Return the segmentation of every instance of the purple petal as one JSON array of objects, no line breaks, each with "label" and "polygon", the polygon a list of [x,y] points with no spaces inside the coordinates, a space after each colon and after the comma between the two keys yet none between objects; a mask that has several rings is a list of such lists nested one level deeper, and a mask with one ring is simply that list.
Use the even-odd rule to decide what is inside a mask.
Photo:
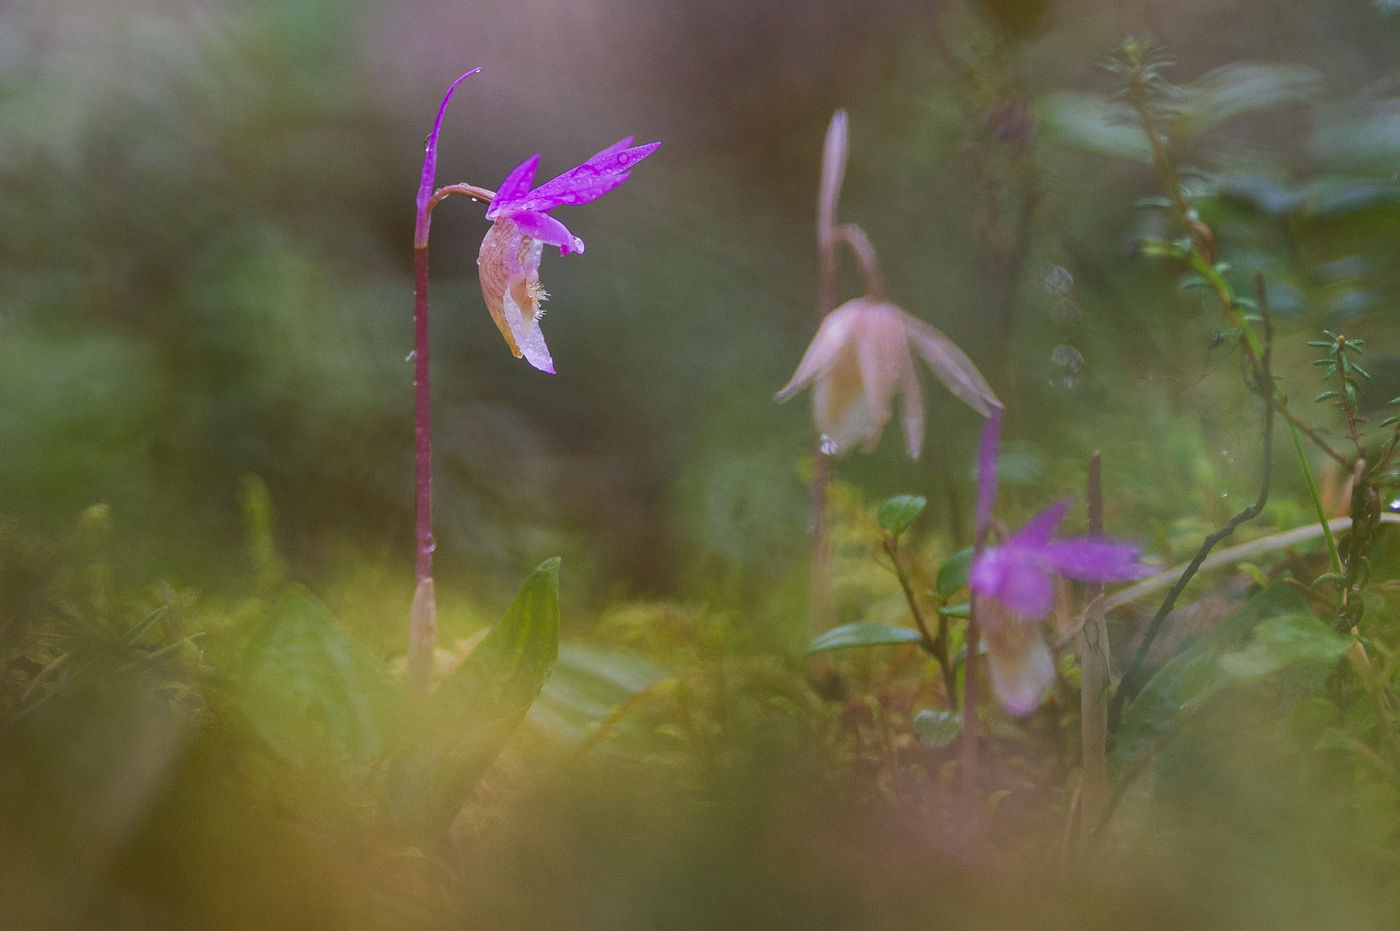
[{"label": "purple petal", "polygon": [[1007,544],[1030,549],[1040,549],[1048,544],[1055,529],[1063,518],[1074,501],[1070,498],[1065,498],[1042,511],[1011,537]]},{"label": "purple petal", "polygon": [[1044,547],[1041,553],[1044,563],[1066,577],[1086,582],[1100,583],[1131,580],[1152,574],[1156,569],[1137,562],[1138,548],[1113,542],[1102,538],[1083,537],[1052,542]]},{"label": "purple petal", "polygon": [[493,220],[504,212],[514,213],[519,207],[519,201],[528,194],[541,156],[537,152],[515,168],[502,183],[486,212],[486,218]]},{"label": "purple petal", "polygon": [[1037,620],[1049,614],[1054,602],[1053,585],[1047,572],[1037,564],[1035,550],[1009,544],[985,550],[975,560],[969,574],[969,585],[978,594],[996,599],[1028,620]]},{"label": "purple petal", "polygon": [[582,240],[572,235],[562,223],[547,214],[530,211],[513,212],[509,215],[523,234],[542,243],[559,247],[563,256],[573,252],[584,252],[584,244]]},{"label": "purple petal", "polygon": [[627,138],[597,154],[582,164],[546,182],[531,192],[516,205],[518,209],[544,212],[558,206],[577,205],[595,200],[624,183],[630,176],[630,168],[653,152],[659,146],[658,142],[630,148],[623,148],[631,139]]},{"label": "purple petal", "polygon": [[940,331],[924,322],[906,314],[905,316],[910,340],[934,373],[950,392],[984,416],[989,416],[992,410],[1002,406],[973,363],[955,343]]}]

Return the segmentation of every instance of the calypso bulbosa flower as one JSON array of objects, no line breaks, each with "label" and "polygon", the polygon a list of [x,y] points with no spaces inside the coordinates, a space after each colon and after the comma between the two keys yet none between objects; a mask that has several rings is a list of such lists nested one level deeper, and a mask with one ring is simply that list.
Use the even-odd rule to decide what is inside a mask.
[{"label": "calypso bulbosa flower", "polygon": [[629,148],[633,137],[628,137],[535,189],[530,187],[541,156],[533,155],[510,173],[495,194],[485,216],[494,223],[483,240],[478,257],[479,277],[485,302],[492,317],[514,355],[542,371],[555,372],[539,323],[543,313],[541,304],[548,296],[539,283],[539,268],[544,245],[558,245],[561,255],[584,251],[584,243],[547,212],[556,207],[586,203],[600,197],[629,180],[631,167],[657,149],[659,142]]}]

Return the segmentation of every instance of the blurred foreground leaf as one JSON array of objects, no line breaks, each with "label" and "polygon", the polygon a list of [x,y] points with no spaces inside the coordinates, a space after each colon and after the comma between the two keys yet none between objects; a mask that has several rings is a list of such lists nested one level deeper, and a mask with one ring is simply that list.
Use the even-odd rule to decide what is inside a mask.
[{"label": "blurred foreground leaf", "polygon": [[284,594],[255,633],[244,654],[239,684],[239,705],[256,732],[277,752],[297,764],[307,764],[318,754],[343,754],[366,761],[383,750],[383,717],[391,683],[374,655],[337,626],[323,605],[308,592],[296,586]]},{"label": "blurred foreground leaf", "polygon": [[1298,662],[1332,663],[1341,657],[1351,644],[1349,640],[1331,630],[1314,617],[1305,614],[1284,616],[1266,619],[1256,626],[1249,642],[1244,648],[1222,655],[1219,660],[1219,668],[1226,677],[1236,680],[1244,680],[1265,676]]},{"label": "blurred foreground leaf", "polygon": [[917,714],[912,725],[915,736],[925,746],[936,749],[950,745],[962,731],[963,719],[961,712],[945,710],[924,710]]},{"label": "blurred foreground leaf", "polygon": [[618,717],[618,712],[629,701],[670,677],[669,671],[645,656],[615,647],[576,644],[560,645],[558,660],[553,672],[529,712],[530,721],[567,740],[578,742],[590,738],[601,727],[606,727]]},{"label": "blurred foreground leaf", "polygon": [[[1118,731],[1111,758],[1119,765],[1128,765],[1150,752],[1154,743],[1169,733],[1184,709],[1203,700],[1210,693],[1226,685],[1281,669],[1290,662],[1325,652],[1305,622],[1322,626],[1306,614],[1306,600],[1297,590],[1279,581],[1256,593],[1231,614],[1222,620],[1210,637],[1198,640],[1163,666],[1132,701]],[[1235,650],[1253,633],[1255,639],[1247,646]]]}]

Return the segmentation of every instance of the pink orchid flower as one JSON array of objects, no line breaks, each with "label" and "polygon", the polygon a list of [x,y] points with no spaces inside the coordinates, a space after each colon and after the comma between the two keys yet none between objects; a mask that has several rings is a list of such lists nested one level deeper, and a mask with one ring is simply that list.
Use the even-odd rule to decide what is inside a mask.
[{"label": "pink orchid flower", "polygon": [[1037,625],[1055,607],[1054,575],[1085,582],[1104,583],[1141,578],[1158,570],[1137,561],[1139,548],[1096,536],[1052,540],[1053,533],[1072,503],[1067,498],[1046,509],[1000,545],[983,550],[974,561],[969,574],[969,587],[982,599],[978,605],[995,690],[1004,707],[1021,717],[1037,708],[1045,690],[1054,679],[1054,661]]},{"label": "pink orchid flower", "polygon": [[984,416],[990,416],[1002,406],[971,360],[942,332],[884,300],[866,296],[849,301],[827,314],[788,384],[777,393],[777,400],[784,401],[806,386],[814,383],[814,418],[823,438],[823,449],[830,454],[838,454],[861,442],[867,450],[874,448],[891,414],[895,394],[902,394],[901,411],[908,456],[918,459],[925,429],[922,396],[912,354],[920,354],[941,382],[957,397]]},{"label": "pink orchid flower", "polygon": [[547,212],[556,207],[583,204],[599,198],[629,180],[631,167],[657,149],[659,142],[628,148],[633,139],[629,136],[537,188],[530,189],[541,155],[533,155],[510,173],[502,183],[485,214],[494,223],[483,240],[478,257],[479,275],[484,298],[492,317],[514,355],[551,374],[555,370],[539,324],[543,311],[540,305],[548,296],[539,283],[538,273],[544,244],[559,246],[561,255],[584,251],[584,243]]}]

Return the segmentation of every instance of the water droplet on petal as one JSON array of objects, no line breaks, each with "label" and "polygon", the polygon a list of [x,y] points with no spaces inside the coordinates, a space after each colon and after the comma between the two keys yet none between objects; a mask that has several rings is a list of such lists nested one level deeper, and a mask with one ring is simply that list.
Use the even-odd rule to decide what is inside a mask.
[{"label": "water droplet on petal", "polygon": [[838,446],[835,440],[828,435],[822,434],[820,441],[820,450],[826,455],[833,455],[838,451]]}]

